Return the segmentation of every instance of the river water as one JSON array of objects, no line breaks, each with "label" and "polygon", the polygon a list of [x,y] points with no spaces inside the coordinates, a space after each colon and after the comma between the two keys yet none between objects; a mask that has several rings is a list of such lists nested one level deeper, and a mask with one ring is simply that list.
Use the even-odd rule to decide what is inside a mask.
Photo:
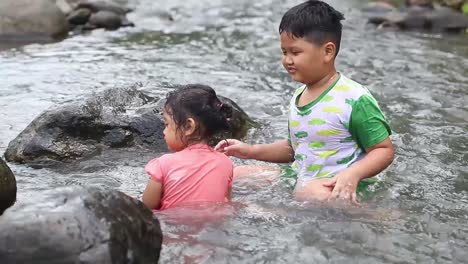
[{"label": "river water", "polygon": [[[294,201],[286,187],[279,183],[265,183],[254,186],[240,182],[235,184],[232,205],[169,211],[159,216],[166,236],[160,263],[461,263],[468,261],[468,86],[468,39],[466,35],[448,36],[382,31],[369,27],[359,9],[364,1],[328,1],[346,15],[341,51],[337,64],[341,72],[369,87],[387,116],[394,132],[392,139],[396,147],[396,157],[392,166],[380,175],[385,181],[384,189],[376,191],[372,199],[355,208],[341,209],[327,205],[307,205]],[[281,15],[299,1],[261,0],[253,1],[243,0],[235,1],[219,0],[179,1],[128,0],[128,4],[136,9],[128,17],[138,26],[111,32],[98,30],[86,35],[74,36],[61,42],[42,45],[36,44],[0,50],[0,152],[4,152],[9,142],[46,108],[111,87],[128,86],[140,81],[149,93],[164,94],[172,84],[201,83],[211,85],[221,94],[233,99],[263,126],[248,137],[249,142],[268,142],[286,137],[286,106],[297,83],[292,82],[280,64],[281,55],[277,30]],[[18,201],[34,199],[34,191],[46,190],[65,185],[94,185],[116,188],[134,196],[140,197],[147,179],[142,167],[149,159],[124,156],[115,164],[82,171],[35,169],[22,165],[10,164],[18,179]],[[168,19],[170,13],[175,21]]]}]

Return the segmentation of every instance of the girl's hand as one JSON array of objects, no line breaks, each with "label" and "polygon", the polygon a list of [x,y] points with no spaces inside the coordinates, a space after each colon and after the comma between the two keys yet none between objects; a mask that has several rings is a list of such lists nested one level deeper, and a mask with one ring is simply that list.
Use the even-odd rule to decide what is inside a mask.
[{"label": "girl's hand", "polygon": [[242,142],[238,140],[234,139],[226,139],[228,140],[223,140],[219,142],[215,148],[215,150],[223,153],[228,156],[232,156],[243,159],[250,159],[252,156],[253,146]]},{"label": "girl's hand", "polygon": [[359,177],[346,173],[346,171],[343,171],[323,184],[325,187],[329,187],[333,188],[332,193],[329,199],[337,199],[348,200],[354,203],[358,203],[357,198],[357,185],[359,182]]}]

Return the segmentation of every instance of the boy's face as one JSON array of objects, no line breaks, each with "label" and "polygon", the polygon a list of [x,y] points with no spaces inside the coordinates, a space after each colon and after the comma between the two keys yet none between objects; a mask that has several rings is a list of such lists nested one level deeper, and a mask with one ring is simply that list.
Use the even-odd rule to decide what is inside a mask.
[{"label": "boy's face", "polygon": [[329,57],[325,51],[324,46],[320,46],[310,42],[302,38],[296,38],[286,32],[281,32],[281,48],[283,53],[282,64],[292,78],[296,81],[307,85],[315,83],[322,79],[327,69],[325,66],[329,61]]}]

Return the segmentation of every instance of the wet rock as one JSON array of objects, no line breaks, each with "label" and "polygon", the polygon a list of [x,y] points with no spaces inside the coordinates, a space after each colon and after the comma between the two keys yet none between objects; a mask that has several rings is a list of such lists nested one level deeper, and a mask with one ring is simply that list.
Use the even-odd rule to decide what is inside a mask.
[{"label": "wet rock", "polygon": [[441,31],[460,32],[468,29],[468,16],[458,12],[451,8],[446,7],[442,7],[429,14],[429,19],[432,29],[437,31]]},{"label": "wet rock", "polygon": [[0,39],[11,41],[24,41],[29,40],[33,43],[35,40],[42,41],[48,41],[59,38],[65,37],[69,29],[68,27],[68,23],[64,14],[52,0],[36,0],[32,1],[28,0],[2,0],[0,3]]},{"label": "wet rock", "polygon": [[102,190],[95,188],[69,187],[34,194],[34,199],[16,205],[6,211],[0,218],[0,263],[129,263],[158,263],[162,241],[162,235],[159,221],[153,217],[153,213],[140,202],[118,191]]},{"label": "wet rock", "polygon": [[463,7],[466,6],[467,9],[468,7],[468,1],[466,0],[439,0],[440,3],[441,1],[441,5],[449,7],[455,10],[457,10],[463,13],[464,13]]},{"label": "wet rock", "polygon": [[135,24],[127,19],[128,18],[124,16],[122,17],[121,18],[121,26],[124,27],[134,27],[135,25]]},{"label": "wet rock", "polygon": [[377,2],[372,2],[368,3],[364,6],[362,10],[363,12],[376,13],[382,13],[391,12],[396,10],[396,7],[393,5],[387,2],[381,1]]},{"label": "wet rock", "polygon": [[100,11],[106,11],[114,13],[118,15],[124,15],[132,11],[132,9],[130,8],[124,7],[119,5],[115,3],[102,1],[86,1],[78,3],[77,8],[85,8],[91,10],[91,12],[96,13]]},{"label": "wet rock", "polygon": [[6,163],[0,157],[0,215],[2,215],[4,211],[15,203],[17,190],[15,177],[14,175]]},{"label": "wet rock", "polygon": [[[158,98],[150,96],[134,87],[128,88],[114,88],[94,95],[84,101],[71,102],[59,107],[46,111],[39,116],[9,144],[5,154],[6,160],[24,163],[30,163],[40,167],[52,161],[67,161],[92,157],[110,148],[120,148],[150,150],[157,153],[167,152],[163,134],[164,124],[161,117],[163,101]],[[234,106],[231,131],[218,136],[215,140],[226,138],[240,138],[245,136],[248,129],[256,125],[239,106],[227,98],[223,98],[223,102],[228,102]]]},{"label": "wet rock", "polygon": [[416,7],[409,8],[407,13],[405,14],[403,19],[400,21],[395,21],[400,28],[405,29],[411,30],[414,29],[424,29],[431,30],[431,24],[429,19],[431,14],[434,11],[431,9],[423,8],[415,6]]},{"label": "wet rock", "polygon": [[100,11],[96,13],[93,13],[89,19],[87,28],[104,28],[108,30],[115,30],[119,28],[124,25],[122,16],[110,11]]},{"label": "wet rock", "polygon": [[46,111],[38,117],[15,139],[9,145],[4,157],[9,161],[26,162],[49,159],[63,161],[92,156],[109,147],[142,147],[163,150],[165,146],[162,133],[164,126],[159,110],[155,108],[158,98],[148,96],[134,87],[110,89],[92,96],[83,102],[77,101]]},{"label": "wet rock", "polygon": [[91,11],[88,9],[84,8],[80,8],[71,12],[67,17],[68,22],[73,25],[83,25],[87,23],[91,15]]},{"label": "wet rock", "polygon": [[60,10],[66,15],[70,14],[72,12],[73,8],[72,4],[73,4],[71,0],[55,0],[55,3]]},{"label": "wet rock", "polygon": [[431,0],[406,0],[406,5],[409,6],[417,6],[421,7],[432,8],[434,7],[433,2],[435,1]]},{"label": "wet rock", "polygon": [[115,30],[121,27],[135,26],[135,25],[126,18],[126,14],[132,10],[130,9],[111,2],[97,1],[81,1],[76,4],[76,7],[72,14],[69,15],[68,20],[73,26],[85,25],[82,27],[78,27],[78,29],[87,30],[91,30],[99,28],[103,28],[109,30]]},{"label": "wet rock", "polygon": [[49,42],[59,40],[65,38],[70,30],[76,33],[80,33],[84,30],[103,28],[113,30],[117,29],[121,27],[134,26],[134,24],[127,19],[126,14],[133,10],[112,2],[102,1],[55,0],[0,0],[0,41],[24,44],[38,42]]},{"label": "wet rock", "polygon": [[462,32],[468,28],[468,17],[450,8],[444,7],[438,7],[433,9],[420,7],[412,7],[401,11],[395,11],[383,14],[374,14],[369,17],[369,22],[378,26],[390,26],[402,30],[420,30],[436,32]]},{"label": "wet rock", "polygon": [[397,29],[397,24],[404,20],[405,16],[406,15],[400,12],[395,11],[388,14],[383,15],[381,14],[375,14],[369,17],[368,22],[377,26],[382,27],[393,26]]}]

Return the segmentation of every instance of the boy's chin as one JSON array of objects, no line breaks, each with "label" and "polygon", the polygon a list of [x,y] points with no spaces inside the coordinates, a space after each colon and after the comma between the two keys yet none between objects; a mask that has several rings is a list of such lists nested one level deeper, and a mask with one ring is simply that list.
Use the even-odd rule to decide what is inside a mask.
[{"label": "boy's chin", "polygon": [[291,78],[295,81],[298,82],[303,83],[303,78],[296,73],[297,74],[290,74]]}]

